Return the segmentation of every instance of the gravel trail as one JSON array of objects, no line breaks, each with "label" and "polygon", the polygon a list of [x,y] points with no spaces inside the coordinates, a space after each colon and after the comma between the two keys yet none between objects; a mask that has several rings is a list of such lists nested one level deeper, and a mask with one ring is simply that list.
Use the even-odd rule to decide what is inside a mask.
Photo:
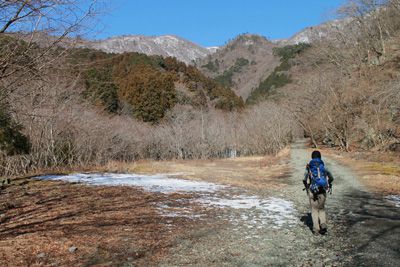
[{"label": "gravel trail", "polygon": [[282,191],[259,192],[260,197],[271,197],[284,199],[293,203],[296,211],[295,215],[296,223],[285,224],[278,228],[263,224],[262,226],[239,223],[232,223],[231,217],[247,218],[255,212],[251,210],[223,210],[215,216],[223,220],[216,220],[215,224],[204,223],[204,227],[193,229],[191,235],[184,239],[176,241],[176,246],[162,266],[397,266],[400,261],[400,208],[386,200],[381,196],[371,194],[360,184],[350,170],[340,165],[328,158],[323,158],[335,177],[333,192],[327,199],[328,234],[324,236],[314,236],[311,232],[311,219],[309,213],[309,204],[305,191],[302,191],[302,176],[304,172],[305,164],[310,160],[310,155],[305,149],[304,141],[299,141],[292,145],[291,154],[292,176],[287,179],[288,186]]},{"label": "gravel trail", "polygon": [[[323,158],[335,177],[332,195],[328,195],[327,206],[329,233],[327,237],[311,237],[310,232],[303,229],[297,233],[301,239],[307,240],[311,245],[308,250],[310,257],[305,262],[313,261],[315,265],[320,265],[320,261],[314,259],[324,259],[324,265],[353,266],[397,266],[400,261],[400,209],[380,196],[369,193],[365,187],[359,183],[355,176],[349,169],[338,164],[329,158]],[[294,170],[292,178],[293,186],[287,190],[288,198],[295,202],[298,209],[303,216],[302,221],[311,227],[311,220],[308,214],[308,208],[305,197],[298,194],[298,184],[306,162],[311,158],[309,154],[304,148],[304,143],[300,141],[292,146],[291,159]],[[315,258],[315,251],[319,251],[317,255]]]}]

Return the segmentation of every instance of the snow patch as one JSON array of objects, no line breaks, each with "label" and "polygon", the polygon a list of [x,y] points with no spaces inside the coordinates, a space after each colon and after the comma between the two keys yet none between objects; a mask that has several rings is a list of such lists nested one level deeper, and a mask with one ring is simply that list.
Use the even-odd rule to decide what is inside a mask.
[{"label": "snow patch", "polygon": [[309,37],[307,35],[303,34],[298,36],[297,35],[294,39],[294,43],[296,44],[305,43],[311,43]]},{"label": "snow patch", "polygon": [[387,196],[384,198],[390,202],[395,205],[395,206],[400,208],[400,195],[391,195]]},{"label": "snow patch", "polygon": [[239,195],[232,199],[220,198],[210,198],[200,199],[199,202],[208,206],[216,206],[222,208],[229,208],[239,210],[247,210],[245,215],[242,213],[238,216],[231,216],[230,218],[231,222],[235,223],[239,220],[245,222],[248,228],[256,227],[260,228],[266,225],[270,225],[274,228],[279,228],[286,224],[291,225],[295,224],[298,221],[294,215],[296,211],[292,202],[284,199],[272,197],[264,199],[253,196]]},{"label": "snow patch", "polygon": [[169,177],[167,174],[145,175],[135,174],[126,174],[104,173],[105,174],[96,173],[90,174],[80,173],[65,175],[51,175],[39,176],[35,178],[46,180],[54,180],[87,184],[92,185],[115,186],[135,186],[140,187],[147,191],[154,192],[168,193],[179,192],[206,192],[208,193],[218,191],[226,186],[205,182],[200,182],[174,178]]},{"label": "snow patch", "polygon": [[249,46],[254,45],[254,41],[252,40],[246,40],[244,44],[244,45]]},{"label": "snow patch", "polygon": [[[97,186],[132,186],[139,187],[147,191],[165,193],[183,192],[188,193],[197,193],[190,201],[197,203],[206,208],[215,208],[220,209],[219,217],[223,219],[228,219],[233,225],[242,226],[251,230],[263,228],[280,228],[285,225],[289,227],[299,222],[296,218],[296,210],[292,202],[284,199],[275,197],[263,198],[239,193],[235,193],[234,188],[228,186],[207,182],[194,181],[176,178],[180,174],[160,174],[152,175],[130,174],[100,173],[76,173],[68,175],[47,175],[35,177],[38,179],[82,183]],[[157,208],[163,217],[180,217],[192,219],[201,218],[202,214],[194,210],[189,206],[180,205],[176,206],[169,206],[161,202]]]},{"label": "snow patch", "polygon": [[173,45],[171,46],[177,45],[180,41],[180,40],[173,36],[167,35],[163,35],[165,36],[158,36],[154,38],[154,43],[159,44],[170,46]]},{"label": "snow patch", "polygon": [[213,47],[206,47],[206,48],[210,53],[214,53],[218,51],[220,48],[221,47],[215,46]]},{"label": "snow patch", "polygon": [[192,210],[190,208],[180,207],[173,207],[163,204],[159,204],[157,208],[161,214],[161,216],[166,217],[174,218],[175,217],[193,219],[197,219],[202,217],[202,215],[200,214],[194,214]]}]

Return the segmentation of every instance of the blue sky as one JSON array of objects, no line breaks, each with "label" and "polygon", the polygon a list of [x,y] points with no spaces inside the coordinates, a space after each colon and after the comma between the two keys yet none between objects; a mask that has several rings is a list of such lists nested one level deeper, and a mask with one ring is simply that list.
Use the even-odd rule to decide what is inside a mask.
[{"label": "blue sky", "polygon": [[177,35],[203,46],[217,46],[222,45],[239,34],[248,32],[263,35],[270,39],[288,38],[305,27],[315,25],[327,20],[332,19],[335,9],[342,4],[345,0],[288,0],[284,1],[266,0],[115,0],[110,1],[108,13],[101,18],[100,31],[94,38],[99,39],[126,34],[160,35],[169,34]]}]

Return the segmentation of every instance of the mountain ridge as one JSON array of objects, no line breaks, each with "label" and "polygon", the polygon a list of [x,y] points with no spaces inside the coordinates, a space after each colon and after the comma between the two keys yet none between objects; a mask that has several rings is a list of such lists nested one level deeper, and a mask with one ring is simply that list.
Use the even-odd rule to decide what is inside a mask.
[{"label": "mountain ridge", "polygon": [[179,60],[189,64],[198,58],[205,57],[218,49],[215,47],[203,47],[181,37],[174,35],[147,36],[143,35],[124,35],[122,36],[116,36],[107,38],[102,40],[85,41],[77,45],[81,47],[86,47],[110,53],[115,53],[134,52],[143,53],[149,55],[158,55],[166,57],[175,57]]},{"label": "mountain ridge", "polygon": [[[196,60],[203,59],[223,49],[238,37],[246,35],[251,36],[256,36],[267,39],[263,36],[259,34],[241,34],[224,44],[226,45],[205,47],[189,40],[173,34],[159,35],[129,35],[113,36],[103,39],[92,40],[77,38],[65,38],[60,45],[67,47],[87,48],[94,49],[109,53],[115,53],[136,52],[148,55],[157,55],[165,57],[174,57],[187,64],[194,65]],[[294,45],[302,42],[311,43],[328,37],[330,32],[342,28],[346,24],[346,20],[333,20],[318,25],[307,27],[287,39],[273,39],[267,40],[277,46]],[[17,33],[11,33],[27,41],[33,40],[42,46],[44,46],[57,40],[57,36],[49,36],[45,33],[35,32],[32,39],[31,34]]]},{"label": "mountain ridge", "polygon": [[271,41],[281,46],[290,45],[295,45],[301,43],[308,43],[308,44],[328,38],[332,33],[334,31],[339,31],[343,30],[350,21],[349,19],[334,19],[336,20],[331,20],[317,25],[309,26],[301,30],[290,37],[291,38],[285,39],[273,40]]},{"label": "mountain ridge", "polygon": [[227,43],[216,52],[196,61],[196,66],[207,76],[216,80],[226,86],[233,88],[236,93],[245,99],[250,95],[252,90],[258,86],[260,82],[268,76],[279,63],[279,58],[274,55],[273,49],[278,46],[266,38],[262,36],[254,34],[242,34]]}]

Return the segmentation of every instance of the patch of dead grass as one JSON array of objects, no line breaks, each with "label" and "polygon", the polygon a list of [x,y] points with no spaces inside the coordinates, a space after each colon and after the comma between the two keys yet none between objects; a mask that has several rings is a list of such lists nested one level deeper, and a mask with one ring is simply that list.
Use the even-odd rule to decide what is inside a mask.
[{"label": "patch of dead grass", "polygon": [[[155,263],[164,257],[177,238],[197,223],[193,220],[180,217],[162,217],[157,209],[159,203],[182,206],[194,204],[182,202],[184,198],[188,199],[192,196],[181,194],[167,194],[149,193],[130,187],[96,187],[56,182],[30,180],[22,185],[13,185],[2,191],[0,195],[0,254],[0,266],[117,266],[128,262],[136,264],[145,264]],[[73,245],[79,249],[73,253],[67,250]]]},{"label": "patch of dead grass", "polygon": [[[35,180],[28,178],[13,179],[12,185],[0,192],[0,266],[119,266],[129,262],[135,265],[154,265],[166,256],[170,248],[176,245],[177,240],[184,239],[191,228],[202,227],[212,222],[213,230],[217,228],[211,211],[193,203],[193,194],[171,194],[149,193],[133,187],[117,187],[87,186],[79,184]],[[279,189],[285,185],[286,178],[290,175],[289,160],[289,149],[285,149],[276,156],[254,157],[242,157],[231,159],[155,161],[144,160],[131,163],[111,162],[106,165],[79,169],[79,171],[114,172],[127,172],[147,174],[166,173],[173,173],[182,178],[206,181],[242,187],[248,189]],[[180,216],[164,216],[158,211],[160,203],[169,207],[169,211],[174,212],[174,207],[186,207],[198,214],[208,215],[208,220],[195,220]],[[48,174],[53,173],[70,173],[69,168],[43,172]],[[72,246],[79,248],[73,254],[67,250]]]},{"label": "patch of dead grass", "polygon": [[399,165],[396,165],[388,163],[384,163],[380,162],[380,163],[375,162],[373,163],[367,163],[364,168],[366,172],[372,172],[377,174],[393,176],[400,176],[400,162]]},{"label": "patch of dead grass", "polygon": [[291,175],[289,165],[289,149],[287,148],[280,152],[277,156],[264,156],[242,157],[227,159],[199,160],[183,160],[161,161],[148,161],[144,160],[131,163],[122,163],[112,162],[105,166],[101,171],[116,172],[127,172],[145,174],[170,173],[178,177],[192,180],[205,181],[241,187],[248,189],[277,189],[286,185],[282,178],[286,178]]},{"label": "patch of dead grass", "polygon": [[360,181],[373,191],[377,193],[390,194],[400,194],[400,154],[375,152],[343,152],[325,148],[320,150],[325,154],[337,160],[337,161],[353,170],[357,174],[360,179]]}]

